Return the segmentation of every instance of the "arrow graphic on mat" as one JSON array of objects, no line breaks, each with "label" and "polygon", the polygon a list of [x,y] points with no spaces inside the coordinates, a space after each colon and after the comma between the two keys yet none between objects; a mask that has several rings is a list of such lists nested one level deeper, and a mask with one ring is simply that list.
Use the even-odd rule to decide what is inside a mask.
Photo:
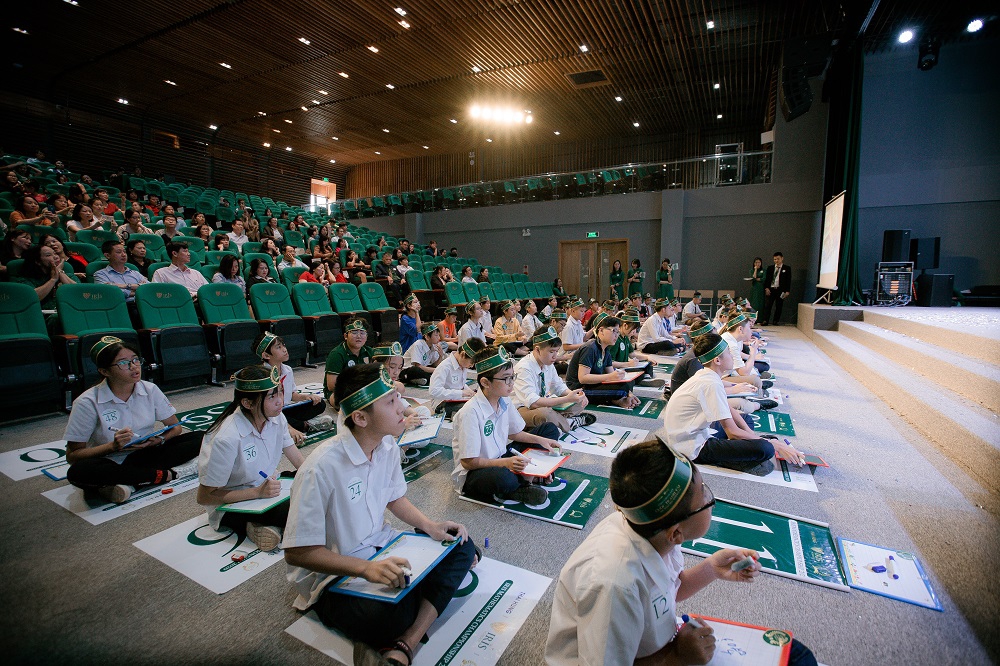
[{"label": "arrow graphic on mat", "polygon": [[762,532],[773,533],[773,532],[762,520],[760,525],[746,523],[713,515],[711,518],[712,521],[728,524]]},{"label": "arrow graphic on mat", "polygon": [[[721,549],[731,548],[734,549],[741,549],[745,547],[741,546],[737,546],[708,539],[701,538],[693,541],[693,546],[701,543]],[[762,546],[756,549],[759,559],[766,559],[777,562],[776,558],[765,548]]]}]

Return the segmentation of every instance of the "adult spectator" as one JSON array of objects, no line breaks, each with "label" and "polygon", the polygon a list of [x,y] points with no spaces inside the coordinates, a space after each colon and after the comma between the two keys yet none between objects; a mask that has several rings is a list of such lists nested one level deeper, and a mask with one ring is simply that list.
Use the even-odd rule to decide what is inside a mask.
[{"label": "adult spectator", "polygon": [[142,222],[142,216],[140,212],[136,210],[129,210],[125,216],[126,224],[119,226],[116,232],[123,242],[127,243],[130,235],[135,234],[153,234],[152,230],[145,226]]},{"label": "adult spectator", "polygon": [[124,244],[119,240],[109,240],[102,243],[102,251],[109,265],[93,273],[93,282],[99,284],[110,284],[120,287],[125,298],[133,325],[138,329],[140,323],[135,298],[136,291],[140,285],[145,284],[149,281],[138,271],[127,266],[126,261],[128,256]]},{"label": "adult spectator", "polygon": [[[773,256],[773,266],[768,267],[764,281],[765,289],[765,304],[760,325],[766,325],[770,322],[774,325],[780,325],[779,321],[782,313],[783,302],[790,292],[791,280],[791,268],[783,263],[783,253],[775,252]],[[771,318],[772,308],[774,312]]]},{"label": "adult spectator", "polygon": [[26,230],[21,230],[13,229],[8,232],[6,236],[0,244],[0,279],[9,279],[7,264],[16,259],[22,259],[25,251],[32,246],[31,233]]},{"label": "adult spectator", "polygon": [[177,226],[177,220],[175,216],[171,214],[167,214],[160,220],[164,228],[156,231],[155,233],[163,238],[165,243],[174,240],[174,238],[180,236]]},{"label": "adult spectator", "polygon": [[159,196],[151,194],[149,195],[147,204],[145,205],[145,209],[155,216],[160,214],[161,206]]},{"label": "adult spectator", "polygon": [[554,279],[552,287],[552,294],[559,299],[563,299],[567,297],[561,278],[558,277]]},{"label": "adult spectator", "polygon": [[176,225],[177,229],[182,229],[188,226],[183,217],[177,213],[175,207],[171,204],[163,204],[162,211],[163,217],[170,216],[174,216],[176,220]]},{"label": "adult spectator", "polygon": [[280,249],[284,244],[284,236],[276,218],[272,216],[268,218],[266,225],[262,231],[262,238],[267,237],[271,238]]},{"label": "adult spectator", "polygon": [[305,264],[296,257],[295,251],[295,247],[286,244],[281,260],[276,267],[279,273],[286,268],[293,267],[309,268]]},{"label": "adult spectator", "polygon": [[106,209],[106,203],[98,197],[94,197],[89,204],[95,220],[101,227],[113,231],[117,229],[117,223],[112,215],[107,214]]},{"label": "adult spectator", "polygon": [[147,256],[145,243],[140,239],[134,239],[128,241],[126,245],[128,252],[127,262],[135,266],[143,276],[149,278],[148,271],[153,262]]},{"label": "adult spectator", "polygon": [[62,284],[74,284],[74,280],[62,270],[63,261],[56,251],[47,245],[38,245],[27,249],[23,254],[23,262],[18,276],[14,281],[29,285],[34,289],[43,309],[54,310],[56,306],[55,293]]},{"label": "adult spectator", "polygon": [[163,283],[180,284],[187,288],[193,299],[197,298],[197,289],[209,283],[200,271],[194,270],[188,266],[191,255],[187,243],[179,242],[169,242],[166,247],[167,253],[171,263],[166,267],[158,269],[151,278],[153,283]]},{"label": "adult spectator", "polygon": [[489,272],[488,268],[484,266],[480,268],[479,274],[477,276],[475,280],[478,283],[490,283]]},{"label": "adult spectator", "polygon": [[249,295],[249,290],[256,284],[267,283],[275,283],[276,281],[270,274],[270,268],[266,260],[259,258],[254,258],[251,262],[246,283],[246,289]]},{"label": "adult spectator", "polygon": [[472,275],[472,266],[467,265],[462,268],[462,277],[461,282],[465,284],[477,284],[476,280]]},{"label": "adult spectator", "polygon": [[437,245],[435,240],[430,240],[427,247],[425,250],[425,254],[430,255],[428,256],[434,257],[438,256]]},{"label": "adult spectator", "polygon": [[241,252],[244,244],[250,240],[245,232],[243,222],[239,220],[233,222],[232,231],[228,235],[230,242],[240,248]]},{"label": "adult spectator", "polygon": [[246,282],[240,274],[239,261],[237,257],[227,254],[220,261],[219,269],[213,276],[212,283],[226,283],[238,285],[245,295],[248,292]]},{"label": "adult spectator", "polygon": [[109,201],[109,194],[106,188],[97,188],[94,192],[94,198],[102,200],[104,203],[105,213],[111,215],[119,211],[119,207],[113,202]]},{"label": "adult spectator", "polygon": [[40,213],[40,207],[38,203],[33,197],[22,194],[15,201],[14,209],[9,218],[10,227],[13,228],[20,224],[26,224],[50,226],[56,222],[58,218],[55,213],[47,210]]}]

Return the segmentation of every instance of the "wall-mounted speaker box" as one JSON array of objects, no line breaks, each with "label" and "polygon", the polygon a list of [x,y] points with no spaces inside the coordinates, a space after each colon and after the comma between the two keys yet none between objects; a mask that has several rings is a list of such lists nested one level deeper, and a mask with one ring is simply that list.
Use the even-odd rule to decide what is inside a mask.
[{"label": "wall-mounted speaker box", "polygon": [[914,270],[929,269],[936,269],[939,267],[940,251],[940,237],[929,237],[927,238],[913,238],[910,242],[910,259],[914,264]]},{"label": "wall-mounted speaker box", "polygon": [[911,230],[885,230],[884,235],[882,253],[882,262],[906,262],[910,261],[910,244]]},{"label": "wall-mounted speaker box", "polygon": [[917,277],[917,305],[925,307],[951,307],[954,287],[954,274],[922,274]]}]

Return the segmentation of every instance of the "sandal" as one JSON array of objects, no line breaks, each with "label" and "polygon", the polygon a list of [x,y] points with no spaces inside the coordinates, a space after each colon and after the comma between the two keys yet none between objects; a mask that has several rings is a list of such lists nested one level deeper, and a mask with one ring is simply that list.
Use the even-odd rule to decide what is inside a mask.
[{"label": "sandal", "polygon": [[[393,645],[379,650],[379,654],[383,656],[388,663],[397,666],[409,666],[412,664],[413,658],[412,650],[403,640],[399,639]],[[405,664],[393,658],[384,657],[385,654],[392,651],[402,652],[405,656],[407,660]]]}]

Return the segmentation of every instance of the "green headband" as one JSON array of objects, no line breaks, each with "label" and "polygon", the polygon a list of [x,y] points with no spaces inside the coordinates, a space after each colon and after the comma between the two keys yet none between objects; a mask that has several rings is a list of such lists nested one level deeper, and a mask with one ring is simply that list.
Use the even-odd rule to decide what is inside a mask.
[{"label": "green headband", "polygon": [[679,299],[675,298],[674,299],[670,301],[670,305],[675,307],[676,306],[680,305],[680,303]]},{"label": "green headband", "polygon": [[397,341],[390,344],[377,347],[373,349],[372,354],[373,358],[378,358],[399,357],[403,356],[403,352],[401,344]]},{"label": "green headband", "polygon": [[734,317],[728,320],[724,330],[728,331],[738,327],[748,320],[747,316],[741,313]]},{"label": "green headband", "polygon": [[474,358],[477,352],[473,350],[469,343],[469,340],[468,340],[460,346],[459,351],[463,352],[469,359]]},{"label": "green headband", "polygon": [[566,320],[568,315],[564,312],[553,312],[550,316],[550,320]]},{"label": "green headband", "polygon": [[540,323],[544,324],[548,324],[551,320],[551,317],[548,316],[543,313],[538,313],[537,317]]},{"label": "green headband", "polygon": [[655,301],[654,306],[656,310],[670,306],[672,304],[666,299],[660,299]]},{"label": "green headband", "polygon": [[691,330],[690,335],[693,338],[708,334],[714,332],[714,328],[711,323],[705,323],[702,327],[695,329]]},{"label": "green headband", "polygon": [[474,313],[476,306],[479,305],[477,301],[472,301],[467,304],[465,308],[466,312],[470,315]]},{"label": "green headband", "polygon": [[633,310],[629,310],[624,312],[619,318],[622,322],[635,323],[640,323],[641,319],[637,311]]},{"label": "green headband", "polygon": [[505,300],[500,303],[500,308],[501,312],[506,312],[506,310],[514,306],[512,302],[508,300]]},{"label": "green headband", "polygon": [[485,295],[480,297],[479,302],[480,304],[484,304],[490,302],[490,297]]},{"label": "green headband", "polygon": [[265,332],[264,336],[261,341],[256,347],[255,352],[258,357],[262,357],[273,341],[277,340],[279,337],[270,332]]},{"label": "green headband", "polygon": [[113,345],[123,343],[123,340],[114,336],[102,336],[98,342],[94,344],[90,351],[91,358],[96,365],[97,362],[97,358],[103,350]]},{"label": "green headband", "polygon": [[445,309],[444,312],[445,315],[456,314],[457,316],[457,310],[454,306],[450,306]]},{"label": "green headband", "polygon": [[378,376],[374,381],[364,386],[348,396],[341,401],[340,408],[344,415],[348,416],[356,411],[366,408],[388,393],[396,390],[394,385],[386,369],[382,367],[379,371]]},{"label": "green headband", "polygon": [[269,391],[279,386],[281,382],[281,377],[280,366],[272,366],[269,376],[257,379],[246,379],[239,377],[246,369],[240,370],[231,377],[235,382],[235,389],[242,392],[264,392]]},{"label": "green headband", "polygon": [[476,363],[476,373],[480,375],[507,364],[510,362],[510,357],[505,348],[501,346],[496,348],[495,354]]},{"label": "green headband", "polygon": [[613,309],[616,305],[615,301],[610,300],[606,300],[602,305],[603,308],[609,309]]},{"label": "green headband", "polygon": [[712,349],[705,353],[698,356],[698,360],[704,365],[718,357],[725,351],[728,349],[728,345],[725,340],[720,340]]},{"label": "green headband", "polygon": [[416,296],[417,295],[411,294],[407,296],[404,300],[404,305],[407,306],[414,302],[418,300]]},{"label": "green headband", "polygon": [[602,312],[592,317],[591,323],[591,329],[596,331],[602,321],[608,317],[608,313]]},{"label": "green headband", "polygon": [[693,467],[690,461],[682,456],[676,456],[673,470],[663,487],[652,499],[637,507],[632,508],[618,507],[630,523],[637,525],[645,525],[653,523],[662,519],[673,511],[681,501],[689,488],[693,477]]},{"label": "green headband", "polygon": [[577,298],[568,302],[565,307],[567,310],[573,308],[578,307],[582,307],[584,304],[582,300]]},{"label": "green headband", "polygon": [[544,343],[554,339],[558,338],[558,334],[556,333],[555,329],[551,327],[544,328],[546,329],[541,329],[532,336],[532,344],[536,345]]},{"label": "green headband", "polygon": [[422,336],[429,336],[434,332],[438,330],[438,326],[433,323],[427,323],[422,326],[421,331]]},{"label": "green headband", "polygon": [[356,319],[347,324],[344,329],[344,333],[348,333],[352,331],[363,331],[367,333],[367,330],[365,326],[364,321],[360,319]]},{"label": "green headband", "polygon": [[756,312],[748,312],[747,315],[751,321],[755,321],[758,317],[758,313]]}]

